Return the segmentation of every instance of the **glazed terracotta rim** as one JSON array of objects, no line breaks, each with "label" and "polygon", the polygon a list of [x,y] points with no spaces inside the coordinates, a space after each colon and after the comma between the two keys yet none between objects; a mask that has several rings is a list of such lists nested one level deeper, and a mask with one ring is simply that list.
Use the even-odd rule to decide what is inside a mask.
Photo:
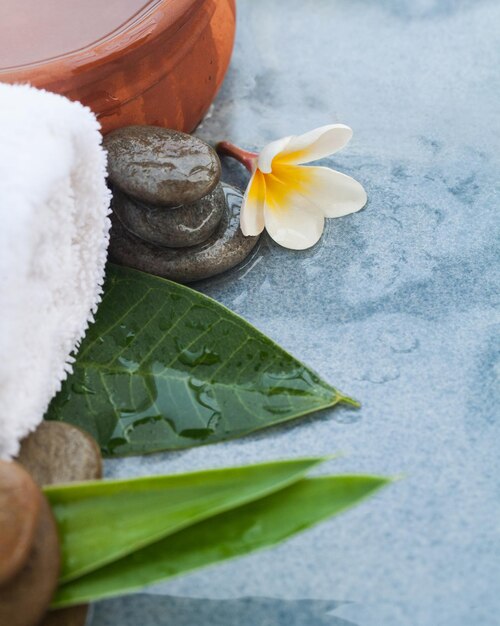
[{"label": "glazed terracotta rim", "polygon": [[[83,47],[54,57],[34,62],[0,69],[0,79],[15,82],[22,82],[34,77],[38,79],[41,75],[56,76],[58,80],[68,77],[75,78],[75,74],[102,66],[114,59],[133,52],[147,41],[168,30],[175,32],[183,26],[197,6],[202,4],[203,0],[153,0],[150,6],[135,13],[131,18],[103,37]],[[127,37],[119,38],[126,31]]]}]

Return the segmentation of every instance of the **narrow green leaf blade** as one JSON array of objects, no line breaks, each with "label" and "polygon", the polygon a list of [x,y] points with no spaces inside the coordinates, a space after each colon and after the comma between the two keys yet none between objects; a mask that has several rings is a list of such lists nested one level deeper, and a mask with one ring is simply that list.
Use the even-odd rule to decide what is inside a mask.
[{"label": "narrow green leaf blade", "polygon": [[179,475],[146,477],[127,480],[99,481],[46,487],[45,491],[54,512],[60,531],[62,559],[61,582],[68,581],[122,557],[198,521],[264,496],[287,486],[300,479],[306,472],[319,463],[322,459],[298,459],[240,467],[211,470]]},{"label": "narrow green leaf blade", "polygon": [[357,404],[323,381],[313,372],[241,318],[213,300],[187,287],[131,269],[109,265],[102,303],[77,355],[73,373],[65,382],[49,408],[46,418],[70,422],[90,432],[108,455],[138,454],[215,442],[238,436],[344,402],[353,405]]},{"label": "narrow green leaf blade", "polygon": [[192,526],[112,564],[60,587],[53,602],[53,607],[61,607],[123,594],[137,590],[147,585],[185,573],[189,571],[274,545],[305,529],[344,510],[370,495],[390,481],[386,478],[369,476],[330,476],[302,480],[276,493]]}]

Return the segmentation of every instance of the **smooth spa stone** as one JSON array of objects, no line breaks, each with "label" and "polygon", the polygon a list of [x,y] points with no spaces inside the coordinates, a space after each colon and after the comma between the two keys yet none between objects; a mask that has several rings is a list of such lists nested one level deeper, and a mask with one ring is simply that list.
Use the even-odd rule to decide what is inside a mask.
[{"label": "smooth spa stone", "polygon": [[27,559],[20,572],[0,588],[0,624],[7,626],[37,626],[44,615],[56,590],[60,571],[60,552],[57,526],[50,506],[47,500],[40,493],[42,501],[33,543]]},{"label": "smooth spa stone", "polygon": [[226,211],[217,229],[209,239],[202,244],[188,248],[162,248],[148,243],[136,237],[127,231],[115,216],[112,226],[109,253],[110,261],[179,282],[187,283],[211,277],[226,271],[241,263],[250,253],[257,244],[259,237],[244,237],[239,226],[239,215],[243,196],[238,190],[230,185],[222,184],[226,199]]},{"label": "smooth spa stone", "polygon": [[210,193],[219,181],[221,168],[219,159],[214,149],[204,141],[185,133],[155,126],[128,126],[111,132],[104,139],[104,146],[108,153],[108,172],[111,182],[126,193],[143,202],[163,206],[175,206],[193,203]]},{"label": "smooth spa stone", "polygon": [[[43,421],[34,432],[30,433],[21,443],[20,451],[17,460],[27,469],[34,480],[40,485],[47,485],[100,479],[102,475],[102,459],[99,448],[95,440],[87,433],[72,425],[61,422],[51,421]],[[82,626],[86,623],[88,611],[88,604],[63,609],[48,611],[39,626]]]},{"label": "smooth spa stone", "polygon": [[27,470],[36,482],[41,486],[87,480],[95,480],[102,477],[102,460],[99,447],[93,438],[87,433],[74,426],[62,422],[50,421],[44,421],[27,437],[21,443],[21,447],[17,459]]},{"label": "smooth spa stone", "polygon": [[17,463],[5,461],[0,461],[0,587],[18,573],[28,558],[35,537],[42,501],[39,489],[29,474]]},{"label": "smooth spa stone", "polygon": [[224,191],[219,183],[209,194],[195,202],[174,208],[148,205],[132,198],[115,188],[113,192],[112,208],[124,226],[132,233],[146,241],[160,246],[173,247],[182,247],[198,245],[206,241],[218,226],[224,213],[226,205]]}]

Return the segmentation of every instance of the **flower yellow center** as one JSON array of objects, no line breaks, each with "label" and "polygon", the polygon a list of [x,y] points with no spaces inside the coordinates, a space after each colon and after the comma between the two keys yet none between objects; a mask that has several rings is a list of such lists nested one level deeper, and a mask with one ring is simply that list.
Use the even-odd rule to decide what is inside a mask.
[{"label": "flower yellow center", "polygon": [[273,168],[271,173],[265,174],[257,170],[258,177],[256,177],[250,191],[254,200],[262,201],[265,199],[267,205],[270,209],[283,211],[287,210],[293,197],[299,195],[304,196],[306,193],[311,181],[311,175],[307,167],[293,166],[283,164],[279,161],[273,161]]}]

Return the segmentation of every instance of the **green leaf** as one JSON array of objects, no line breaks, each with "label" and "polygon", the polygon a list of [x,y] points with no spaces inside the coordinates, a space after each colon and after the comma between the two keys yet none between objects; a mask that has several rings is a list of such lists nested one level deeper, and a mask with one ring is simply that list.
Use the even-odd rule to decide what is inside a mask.
[{"label": "green leaf", "polygon": [[60,587],[53,602],[53,607],[63,607],[127,593],[159,581],[183,574],[189,571],[274,545],[307,528],[350,507],[389,482],[386,478],[366,476],[334,476],[301,480],[293,485],[264,498],[201,522],[81,578]]},{"label": "green leaf", "polygon": [[109,266],[102,303],[77,355],[73,373],[65,382],[49,408],[47,419],[67,421],[89,431],[100,444],[104,453],[110,455],[138,454],[168,449],[176,449],[228,439],[344,402],[353,405],[358,404],[323,381],[313,372],[241,318],[211,299],[187,287],[127,268]]},{"label": "green leaf", "polygon": [[179,475],[146,477],[126,480],[101,481],[45,487],[45,491],[57,520],[61,539],[62,565],[61,582],[69,581],[126,555],[198,521],[264,496],[297,481],[310,469],[322,461],[316,458],[292,460],[241,467],[212,470]]}]

